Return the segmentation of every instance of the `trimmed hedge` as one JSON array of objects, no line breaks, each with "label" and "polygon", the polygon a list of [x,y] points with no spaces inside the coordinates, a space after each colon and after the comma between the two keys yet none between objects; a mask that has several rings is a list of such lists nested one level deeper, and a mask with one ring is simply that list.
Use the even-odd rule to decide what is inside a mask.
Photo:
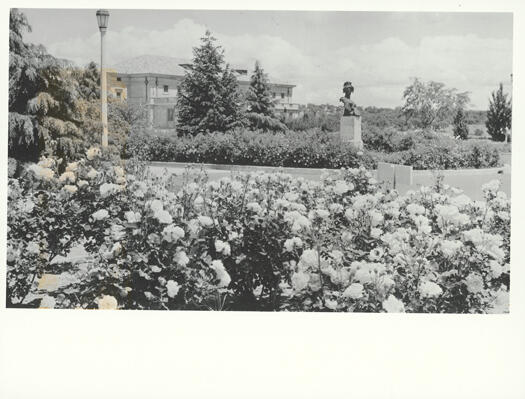
[{"label": "trimmed hedge", "polygon": [[[410,165],[417,169],[447,169],[495,167],[501,165],[498,148],[488,143],[473,143],[439,136],[434,134],[410,132],[396,135],[390,146],[380,144],[380,151],[368,150],[360,152],[347,143],[341,143],[337,134],[328,134],[317,131],[274,133],[265,133],[239,130],[234,132],[180,137],[161,137],[142,135],[132,136],[126,144],[123,156],[127,158],[135,156],[141,159],[153,161],[227,164],[315,168],[363,167],[370,169],[375,168],[379,161]],[[387,136],[394,137],[393,133]]]}]

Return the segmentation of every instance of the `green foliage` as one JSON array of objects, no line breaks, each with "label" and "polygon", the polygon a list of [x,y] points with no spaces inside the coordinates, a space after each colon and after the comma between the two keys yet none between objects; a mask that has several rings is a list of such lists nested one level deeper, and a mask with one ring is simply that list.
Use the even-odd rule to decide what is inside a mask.
[{"label": "green foliage", "polygon": [[244,121],[242,113],[240,93],[235,75],[228,65],[224,66],[224,57],[222,47],[214,45],[215,39],[208,30],[203,38],[201,46],[193,49],[194,59],[190,70],[185,76],[178,89],[178,98],[177,102],[178,112],[178,130],[183,134],[207,133],[216,131],[223,132],[242,125]]},{"label": "green foliage", "polygon": [[250,84],[246,97],[248,111],[267,116],[273,116],[274,110],[274,102],[271,95],[268,78],[263,69],[258,61],[256,61],[254,71],[251,77]]},{"label": "green foliage", "polygon": [[408,123],[415,127],[436,129],[447,126],[451,121],[455,111],[459,108],[464,108],[469,101],[469,97],[468,92],[458,93],[456,89],[445,88],[443,83],[431,81],[427,83],[421,82],[419,79],[415,78],[411,85],[406,88],[403,94],[405,101],[402,111]]},{"label": "green foliage", "polygon": [[487,116],[487,111],[483,110],[465,110],[465,114],[466,122],[469,125],[474,125],[483,124],[486,122]]},{"label": "green foliage", "polygon": [[503,85],[500,83],[498,90],[496,92],[492,92],[489,104],[489,112],[488,110],[486,125],[488,134],[496,141],[505,141],[505,133],[506,129],[511,129],[512,125],[512,106],[511,101],[508,97],[508,95],[503,92]]},{"label": "green foliage", "polygon": [[[26,174],[17,179],[9,179],[6,262],[6,303],[8,307],[28,307],[124,309],[381,312],[494,313],[508,312],[510,269],[510,202],[496,180],[483,186],[484,201],[473,201],[438,181],[436,185],[400,195],[394,190],[385,190],[366,169],[343,169],[327,172],[317,181],[279,173],[237,174],[209,182],[206,175],[189,170],[182,176],[166,174],[158,178],[148,175],[144,164],[133,160],[118,164],[103,161],[92,148],[85,158],[67,166],[67,172],[55,177],[56,160],[48,158],[29,166]],[[61,277],[57,289],[47,290],[39,284],[45,273]],[[86,252],[83,260],[65,256],[80,243]]]},{"label": "green foliage", "polygon": [[290,130],[299,131],[303,131],[311,129],[319,129],[324,132],[332,132],[339,131],[340,118],[342,115],[342,108],[327,104],[323,105],[307,104],[302,110],[303,114],[302,116],[293,118],[287,118],[283,121]]},{"label": "green foliage", "polygon": [[86,148],[85,135],[82,128],[84,106],[82,102],[83,96],[79,89],[79,77],[86,75],[83,71],[75,69],[66,61],[56,59],[47,53],[44,47],[23,43],[23,32],[31,30],[26,17],[16,9],[12,9],[10,15],[10,57],[9,80],[9,155],[20,160],[35,160],[42,155],[55,155],[66,160],[72,159]]},{"label": "green foliage", "polygon": [[381,140],[375,142],[376,147],[369,147],[363,152],[358,152],[349,144],[341,143],[337,134],[328,134],[317,131],[299,132],[289,131],[277,134],[239,130],[226,133],[200,134],[193,137],[165,138],[136,135],[130,138],[126,144],[124,157],[140,156],[141,159],[155,161],[249,165],[318,168],[358,167],[375,168],[380,161],[411,165],[416,169],[449,169],[494,167],[500,164],[500,149],[490,143],[475,143],[460,141],[431,132],[417,131],[403,132],[387,131]]},{"label": "green foliage", "polygon": [[469,132],[466,122],[465,114],[461,108],[459,108],[454,118],[453,125],[453,129],[454,137],[457,138],[464,140],[468,138]]},{"label": "green foliage", "polygon": [[350,144],[343,144],[337,139],[316,131],[302,132],[269,133],[238,130],[233,132],[223,133],[201,134],[191,137],[180,137],[175,139],[143,136],[137,136],[130,139],[126,146],[126,158],[140,153],[143,159],[157,161],[196,162],[226,164],[297,167],[316,168],[337,168],[345,166],[373,165],[372,160],[357,154]]},{"label": "green foliage", "polygon": [[89,101],[98,101],[100,98],[100,74],[98,66],[95,62],[91,61],[85,68],[78,69],[76,74],[76,78],[78,82],[79,86],[79,91],[82,98]]},{"label": "green foliage", "polygon": [[267,76],[264,71],[257,60],[254,71],[251,77],[250,85],[246,94],[246,103],[247,111],[246,115],[249,125],[253,129],[267,131],[281,131],[286,130],[286,126],[275,116],[274,111],[275,105],[271,95],[270,89]]},{"label": "green foliage", "polygon": [[363,131],[374,127],[383,129],[386,128],[393,128],[399,130],[406,130],[407,126],[400,106],[393,109],[389,108],[373,107],[366,107],[361,112]]}]

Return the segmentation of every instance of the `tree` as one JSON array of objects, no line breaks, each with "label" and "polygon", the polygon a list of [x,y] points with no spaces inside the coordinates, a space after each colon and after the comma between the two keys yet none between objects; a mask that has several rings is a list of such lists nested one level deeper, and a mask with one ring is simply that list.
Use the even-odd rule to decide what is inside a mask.
[{"label": "tree", "polygon": [[9,89],[8,140],[9,156],[19,159],[35,160],[38,156],[38,133],[35,127],[35,117],[27,113],[27,103],[36,93],[42,82],[39,75],[39,67],[44,61],[46,54],[43,47],[28,44],[23,41],[23,33],[32,31],[26,16],[16,9],[11,9],[10,13],[9,58]]},{"label": "tree", "polygon": [[224,52],[221,47],[214,45],[215,38],[207,30],[205,36],[201,38],[202,45],[193,49],[194,59],[190,69],[179,86],[177,103],[178,109],[178,130],[184,134],[192,134],[214,132],[224,132],[243,125],[244,121],[241,108],[241,99],[238,85],[235,75],[229,66],[224,64]]},{"label": "tree", "polygon": [[247,111],[246,115],[251,128],[274,131],[282,130],[286,130],[286,126],[276,118],[274,112],[275,104],[271,94],[267,76],[264,72],[258,61],[256,61],[254,71],[251,77],[250,84],[246,95]]},{"label": "tree", "polygon": [[488,109],[486,124],[487,130],[492,139],[498,141],[504,141],[506,136],[505,135],[506,129],[511,129],[512,115],[512,106],[511,101],[508,97],[508,95],[503,92],[503,86],[500,82],[499,89],[495,92],[491,92],[491,98],[489,101],[489,111]]},{"label": "tree", "polygon": [[454,137],[464,140],[468,138],[468,133],[469,133],[465,115],[462,108],[459,108],[454,118],[453,124],[454,128],[453,126]]},{"label": "tree", "polygon": [[79,92],[83,98],[90,101],[95,100],[100,100],[100,74],[98,66],[95,62],[91,61],[85,68],[78,70],[77,78],[79,85]]},{"label": "tree", "polygon": [[452,116],[458,108],[463,108],[469,103],[469,92],[464,92],[458,93],[456,89],[452,88],[446,88],[443,83],[431,81],[427,83],[421,82],[417,77],[404,91],[403,96],[405,103],[402,108],[402,112],[405,117],[407,122],[417,127],[425,129],[429,128],[436,129],[446,126],[452,121]]},{"label": "tree", "polygon": [[21,160],[36,160],[41,154],[52,155],[67,160],[83,149],[85,143],[81,127],[83,106],[79,101],[78,83],[76,79],[78,73],[66,60],[59,60],[48,54],[44,47],[25,43],[22,38],[25,31],[30,31],[30,26],[24,14],[13,8],[10,13],[10,52],[9,75],[9,156]]}]

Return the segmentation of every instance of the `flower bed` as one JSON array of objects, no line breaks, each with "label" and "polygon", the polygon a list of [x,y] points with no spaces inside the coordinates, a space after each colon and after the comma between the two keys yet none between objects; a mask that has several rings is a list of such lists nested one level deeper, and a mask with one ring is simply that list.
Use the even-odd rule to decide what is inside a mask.
[{"label": "flower bed", "polygon": [[[345,169],[324,175],[319,183],[283,174],[264,174],[240,175],[209,182],[204,175],[186,175],[183,183],[171,177],[153,178],[143,175],[144,166],[134,161],[128,161],[125,168],[101,160],[93,149],[86,159],[68,165],[64,173],[57,177],[55,161],[44,158],[19,179],[9,179],[7,275],[8,306],[38,306],[64,308],[88,308],[228,310],[403,312],[500,312],[508,310],[510,234],[510,202],[494,182],[483,187],[487,201],[473,201],[455,190],[440,184],[401,196],[394,191],[384,192],[366,169]],[[77,276],[50,293],[38,289],[37,282],[44,273]],[[72,264],[65,256],[71,247],[80,242],[91,258],[83,264]]]},{"label": "flower bed", "polygon": [[358,152],[348,143],[341,143],[337,134],[330,134],[313,131],[305,132],[268,133],[245,131],[238,131],[230,133],[220,133],[174,138],[136,135],[130,138],[125,147],[125,157],[137,156],[145,160],[180,162],[272,166],[337,169],[343,167],[353,168],[362,166],[369,169],[376,167],[378,161],[393,162],[412,166],[416,169],[437,169],[482,168],[499,166],[499,151],[489,144],[471,143],[450,139],[417,141],[410,134],[406,139],[397,139],[401,144],[392,144],[391,152],[382,152],[373,150]]}]

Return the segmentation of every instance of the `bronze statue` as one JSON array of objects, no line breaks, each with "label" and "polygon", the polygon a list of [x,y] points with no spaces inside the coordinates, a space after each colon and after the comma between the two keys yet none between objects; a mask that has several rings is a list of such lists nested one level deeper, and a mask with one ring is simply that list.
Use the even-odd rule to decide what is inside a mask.
[{"label": "bronze statue", "polygon": [[340,98],[340,100],[344,105],[344,111],[343,116],[359,116],[359,113],[356,105],[350,98],[354,90],[354,88],[351,82],[348,81],[344,83],[343,91],[345,95],[345,96]]}]

